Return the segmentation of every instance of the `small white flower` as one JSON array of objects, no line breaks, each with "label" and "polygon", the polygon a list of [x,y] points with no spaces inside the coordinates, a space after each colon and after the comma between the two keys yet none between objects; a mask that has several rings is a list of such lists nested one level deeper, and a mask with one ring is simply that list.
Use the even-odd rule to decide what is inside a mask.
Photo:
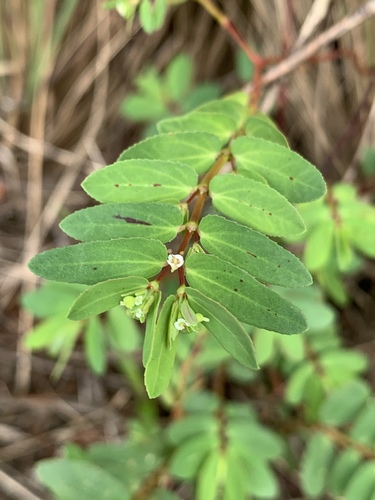
[{"label": "small white flower", "polygon": [[182,318],[178,318],[176,322],[174,322],[174,326],[177,330],[181,331],[185,329],[186,327],[191,326]]},{"label": "small white flower", "polygon": [[141,295],[135,297],[134,305],[139,306],[143,303],[145,296]]},{"label": "small white flower", "polygon": [[171,272],[173,272],[182,266],[183,266],[184,262],[184,259],[182,255],[180,254],[170,254],[168,257],[167,262],[170,266],[171,268]]},{"label": "small white flower", "polygon": [[138,308],[139,309],[136,309],[134,314],[137,319],[142,319],[144,315],[142,309]]}]

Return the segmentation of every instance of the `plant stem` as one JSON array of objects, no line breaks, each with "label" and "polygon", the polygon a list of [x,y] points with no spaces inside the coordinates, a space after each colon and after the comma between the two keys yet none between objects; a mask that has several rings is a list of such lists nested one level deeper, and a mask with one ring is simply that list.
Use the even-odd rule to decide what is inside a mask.
[{"label": "plant stem", "polygon": [[184,254],[187,247],[199,223],[201,216],[208,194],[209,184],[213,177],[218,174],[230,157],[228,150],[223,150],[212,167],[203,179],[198,187],[199,195],[198,195],[195,203],[190,221],[192,223],[190,228],[188,228],[182,241],[179,248],[178,253]]},{"label": "plant stem", "polygon": [[219,10],[214,3],[210,0],[195,0],[206,10],[231,37],[235,42],[244,52],[252,63],[256,66],[263,64],[263,59],[255,52],[251,49],[242,37],[236,28],[230,20],[226,15],[226,14]]}]

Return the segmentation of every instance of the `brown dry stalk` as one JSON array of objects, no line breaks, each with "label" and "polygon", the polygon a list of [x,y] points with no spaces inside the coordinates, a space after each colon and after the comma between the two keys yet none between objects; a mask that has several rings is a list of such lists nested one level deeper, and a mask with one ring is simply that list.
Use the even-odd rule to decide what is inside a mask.
[{"label": "brown dry stalk", "polygon": [[[266,72],[262,79],[262,85],[266,86],[285,76],[295,69],[299,65],[308,60],[322,48],[351,31],[371,17],[375,15],[375,0],[369,0],[365,5],[354,12],[346,16],[337,23],[319,35],[309,43],[298,50]],[[252,89],[252,84],[246,87],[247,92]]]}]

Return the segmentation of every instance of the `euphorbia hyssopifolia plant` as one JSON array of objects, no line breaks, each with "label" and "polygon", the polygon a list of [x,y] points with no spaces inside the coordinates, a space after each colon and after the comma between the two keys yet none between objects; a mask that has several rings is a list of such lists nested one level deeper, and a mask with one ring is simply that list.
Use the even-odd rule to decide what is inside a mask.
[{"label": "euphorbia hyssopifolia plant", "polygon": [[[83,243],[47,251],[34,257],[29,265],[34,274],[52,280],[90,285],[72,305],[68,318],[79,320],[102,313],[119,304],[123,305],[131,317],[146,323],[143,355],[146,388],[150,397],[157,397],[168,385],[173,367],[178,336],[185,333],[195,334],[203,325],[237,361],[252,369],[258,368],[252,341],[241,323],[286,334],[302,333],[308,326],[299,309],[272,290],[269,286],[302,287],[311,284],[311,276],[297,258],[268,237],[286,237],[302,233],[305,229],[302,218],[292,204],[312,201],[324,195],[326,188],[323,178],[316,168],[290,149],[284,137],[267,117],[258,113],[249,115],[246,94],[238,93],[206,104],[186,115],[161,121],[158,126],[159,134],[136,144],[123,152],[116,163],[91,173],[83,183],[84,191],[102,204],[72,213],[60,223],[64,232]],[[176,271],[176,292],[162,299],[160,287],[164,277]],[[203,216],[210,200],[216,213]]]}]

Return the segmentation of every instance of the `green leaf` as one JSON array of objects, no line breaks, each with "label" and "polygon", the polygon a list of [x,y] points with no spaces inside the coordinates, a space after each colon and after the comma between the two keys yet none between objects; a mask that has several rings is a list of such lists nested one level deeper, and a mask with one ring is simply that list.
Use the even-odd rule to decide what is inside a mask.
[{"label": "green leaf", "polygon": [[156,297],[148,312],[147,317],[144,339],[143,349],[142,354],[142,363],[145,368],[150,357],[153,339],[154,339],[156,326],[157,317],[161,300],[162,294],[159,290],[156,295]]},{"label": "green leaf", "polygon": [[93,241],[113,239],[125,237],[142,237],[156,239],[162,242],[168,242],[175,238],[183,221],[183,215],[179,207],[168,204],[156,203],[115,203],[96,206],[77,211],[65,218],[60,224],[61,229],[70,236],[81,241]]},{"label": "green leaf", "polygon": [[337,495],[342,495],[349,480],[354,474],[362,460],[362,458],[358,451],[357,451],[350,448],[345,450],[337,456],[333,462],[328,478],[328,484],[331,491]]},{"label": "green leaf", "polygon": [[329,470],[329,466],[332,460],[334,452],[334,445],[330,438],[324,434],[317,432],[310,439],[302,460],[301,481],[304,492],[311,497],[317,497],[323,494]]},{"label": "green leaf", "polygon": [[347,486],[345,489],[344,496],[345,500],[372,500],[375,490],[375,465],[373,460],[362,464],[349,479]]},{"label": "green leaf", "polygon": [[261,119],[254,117],[250,117],[247,121],[245,125],[245,131],[247,136],[265,140],[279,145],[284,147],[289,148],[287,140],[283,134],[273,125]]},{"label": "green leaf", "polygon": [[270,430],[262,426],[255,422],[251,422],[247,419],[229,419],[227,426],[227,434],[228,438],[231,443],[236,443],[238,450],[242,450],[242,454],[253,460],[263,461],[275,459],[279,458],[282,454],[283,450],[283,446],[282,439]]},{"label": "green leaf", "polygon": [[208,82],[200,84],[194,87],[180,104],[182,108],[185,113],[190,111],[200,105],[208,101],[213,99],[217,99],[220,95],[221,89],[219,85],[213,82]]},{"label": "green leaf", "polygon": [[253,339],[259,365],[261,366],[269,362],[274,356],[277,351],[276,334],[273,332],[265,331],[267,330],[256,329],[253,335]]},{"label": "green leaf", "polygon": [[303,401],[305,394],[305,390],[308,383],[311,377],[314,373],[314,365],[310,362],[305,362],[298,365],[296,369],[293,370],[287,381],[285,396],[286,401],[292,404],[297,404]]},{"label": "green leaf", "polygon": [[326,186],[322,176],[316,168],[296,153],[280,145],[256,138],[244,137],[239,137],[232,142],[231,146],[231,150],[235,158],[237,170],[241,174],[246,175],[247,171],[255,171],[267,180],[270,186],[279,192],[291,202],[298,203],[311,201],[319,198],[326,193]]},{"label": "green leaf", "polygon": [[288,236],[302,233],[305,229],[303,221],[295,208],[281,195],[276,191],[268,186],[261,183],[238,175],[228,174],[224,174],[214,177],[210,184],[210,195],[213,201],[214,207],[225,215],[237,221],[269,235],[274,236]]},{"label": "green leaf", "polygon": [[231,118],[235,122],[236,126],[236,130],[240,129],[242,125],[248,114],[247,106],[245,106],[233,99],[218,99],[204,104],[197,108],[195,112],[204,113],[212,113],[225,115]]},{"label": "green leaf", "polygon": [[351,438],[357,442],[365,444],[373,443],[375,436],[375,427],[374,423],[375,407],[375,399],[370,399],[359,413],[354,422],[350,430],[349,434]]},{"label": "green leaf", "polygon": [[167,251],[164,245],[159,241],[142,238],[130,238],[105,241],[90,242],[49,250],[35,256],[29,263],[29,268],[34,274],[47,279],[71,283],[93,284],[115,278],[130,276],[150,277],[156,275],[166,262]]},{"label": "green leaf", "polygon": [[221,147],[220,142],[217,137],[209,133],[203,132],[183,132],[179,133],[162,134],[151,137],[128,148],[121,154],[118,161],[133,159],[139,159],[160,160],[167,161],[173,158],[173,161],[182,163],[187,165],[200,174],[208,170],[214,163],[220,152]]},{"label": "green leaf", "polygon": [[266,463],[255,458],[247,456],[243,456],[248,465],[249,476],[248,481],[248,492],[255,496],[253,497],[267,499],[280,498],[279,493],[279,488],[277,479],[271,467]]},{"label": "green leaf", "polygon": [[167,0],[142,0],[139,9],[139,14],[140,22],[142,27],[146,33],[150,34],[158,30],[162,27],[166,15],[167,7]]},{"label": "green leaf", "polygon": [[368,364],[367,358],[362,353],[351,350],[345,350],[341,348],[327,351],[322,354],[320,361],[322,367],[326,372],[326,376],[327,380],[331,379],[330,382],[335,384],[339,383],[341,385],[366,369]]},{"label": "green leaf", "polygon": [[160,75],[158,71],[155,67],[151,66],[140,73],[136,76],[135,81],[136,86],[142,94],[153,97],[157,101],[163,101],[163,84],[161,80]]},{"label": "green leaf", "polygon": [[222,458],[219,449],[215,449],[210,452],[201,465],[197,481],[196,500],[214,500],[217,498],[217,494],[220,482],[222,479],[219,474],[220,463]]},{"label": "green leaf", "polygon": [[261,233],[219,216],[209,215],[201,220],[199,227],[200,243],[210,253],[239,267],[261,281],[277,285],[289,287],[298,287],[310,285],[312,281],[311,276],[298,258]]},{"label": "green leaf", "polygon": [[168,437],[171,443],[176,446],[185,441],[189,441],[194,435],[198,435],[200,434],[217,436],[218,430],[218,420],[211,414],[202,415],[190,414],[182,419],[172,422],[168,428]]},{"label": "green leaf", "polygon": [[181,163],[157,160],[135,159],[120,161],[95,171],[86,178],[82,185],[85,191],[93,198],[103,203],[142,202],[161,201],[184,198],[194,189],[198,180],[197,175],[190,167]]},{"label": "green leaf", "polygon": [[189,303],[195,311],[201,313],[211,321],[204,323],[205,328],[210,332],[228,353],[240,363],[245,366],[252,369],[258,369],[255,351],[252,341],[248,333],[244,329],[238,320],[219,303],[207,297],[198,291],[192,288],[187,288],[186,291],[189,299]]},{"label": "green leaf", "polygon": [[349,210],[344,222],[348,237],[355,248],[365,255],[371,258],[375,258],[375,208],[363,203],[357,203],[356,210],[353,210],[353,207],[349,206]]},{"label": "green leaf", "polygon": [[90,287],[78,297],[71,307],[68,315],[69,319],[76,320],[86,319],[88,317],[100,314],[120,304],[123,295],[131,294],[140,289],[147,286],[148,282],[145,278],[130,276],[130,277],[114,279],[99,283]]},{"label": "green leaf", "polygon": [[147,392],[150,398],[156,398],[168,387],[172,373],[176,353],[177,339],[169,345],[169,340],[168,329],[170,320],[170,316],[175,297],[171,295],[167,298],[162,307],[156,326],[154,337],[152,341],[150,355],[146,366],[145,375],[145,383]]},{"label": "green leaf", "polygon": [[222,146],[228,143],[231,137],[236,131],[237,127],[235,121],[230,117],[224,114],[194,111],[181,117],[171,118],[163,120],[158,123],[158,132],[163,133],[190,132],[208,132],[214,135],[219,139]]},{"label": "green leaf", "polygon": [[133,353],[138,350],[141,344],[141,334],[139,322],[128,316],[122,306],[118,306],[108,311],[106,315],[107,323],[107,331],[110,343],[112,348],[121,360],[123,353]]},{"label": "green leaf", "polygon": [[323,403],[320,409],[320,421],[328,425],[339,426],[343,425],[351,421],[359,411],[369,397],[371,392],[367,384],[360,380],[354,380],[330,393]]},{"label": "green leaf", "polygon": [[293,305],[268,288],[262,285],[247,273],[237,267],[214,256],[199,253],[191,255],[186,262],[186,274],[189,285],[213,300],[221,303],[242,322],[262,328],[287,334],[300,333],[306,330],[307,326],[305,319],[301,312]]},{"label": "green leaf", "polygon": [[244,82],[249,82],[252,80],[254,72],[254,65],[249,59],[243,50],[239,49],[235,52],[236,66],[236,71],[240,79]]},{"label": "green leaf", "polygon": [[167,106],[162,100],[158,99],[151,95],[145,95],[131,94],[121,103],[121,111],[124,117],[133,121],[150,121],[159,120],[169,115],[169,112]]},{"label": "green leaf", "polygon": [[281,336],[283,337],[278,337],[277,342],[280,347],[280,351],[282,352],[284,356],[295,362],[301,361],[306,357],[305,348],[305,342],[303,336]]},{"label": "green leaf", "polygon": [[108,472],[92,463],[81,460],[70,460],[59,458],[61,459],[51,459],[39,461],[36,467],[36,473],[41,482],[54,492],[59,500],[71,500],[75,498],[80,498],[80,500],[115,500],[126,500],[131,497],[122,483]]},{"label": "green leaf", "polygon": [[249,97],[249,93],[245,91],[237,91],[232,93],[228,94],[221,98],[223,102],[224,101],[231,101],[235,102],[239,104],[244,108],[248,109]]},{"label": "green leaf", "polygon": [[218,437],[212,434],[203,434],[192,436],[187,440],[178,446],[172,456],[170,466],[170,472],[176,477],[180,479],[192,479],[197,475],[204,459],[210,451],[218,445]]},{"label": "green leaf", "polygon": [[307,242],[305,247],[304,256],[304,261],[309,270],[314,272],[326,266],[331,258],[333,248],[334,224],[333,220],[329,218],[329,220],[318,223],[308,234]]},{"label": "green leaf", "polygon": [[97,317],[92,317],[88,322],[84,337],[85,344],[85,352],[86,358],[91,369],[94,373],[102,375],[105,371],[106,365],[106,361],[105,338],[101,323]]},{"label": "green leaf", "polygon": [[296,289],[279,289],[278,292],[281,296],[295,304],[305,315],[309,326],[309,330],[313,330],[317,331],[326,329],[333,326],[335,319],[335,311],[329,303],[327,303],[320,289],[314,286],[302,290]]},{"label": "green leaf", "polygon": [[234,446],[232,445],[227,448],[226,458],[227,472],[225,480],[225,485],[224,496],[225,500],[237,500],[247,498],[247,489],[249,481],[247,468],[242,458]]},{"label": "green leaf", "polygon": [[[346,228],[341,225],[335,225],[334,232],[334,238],[336,254],[337,264],[338,268],[340,272],[344,273],[349,271],[354,257],[354,253],[348,236],[348,232]],[[374,228],[375,231],[375,225]]]},{"label": "green leaf", "polygon": [[23,341],[24,345],[30,349],[35,350],[48,348],[57,341],[60,346],[60,339],[65,336],[75,335],[76,332],[81,329],[82,325],[79,323],[74,322],[67,319],[64,315],[58,315],[51,317],[35,326],[33,329],[28,332]]},{"label": "green leaf", "polygon": [[55,315],[66,315],[70,308],[72,303],[85,288],[84,286],[64,283],[45,282],[37,290],[23,294],[21,298],[21,303],[23,307],[32,312],[35,316],[40,318],[47,317],[51,317]]},{"label": "green leaf", "polygon": [[193,69],[192,59],[186,54],[180,54],[170,62],[165,73],[165,84],[169,100],[180,101],[188,92],[192,81]]}]

